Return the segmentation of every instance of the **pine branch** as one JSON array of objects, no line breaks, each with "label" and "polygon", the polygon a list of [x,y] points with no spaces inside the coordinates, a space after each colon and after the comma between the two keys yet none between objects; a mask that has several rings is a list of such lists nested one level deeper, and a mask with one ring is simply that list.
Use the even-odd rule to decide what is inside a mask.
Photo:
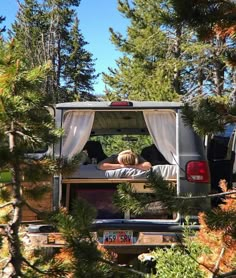
[{"label": "pine branch", "polygon": [[29,264],[31,263],[27,261],[29,260],[26,260],[23,256],[22,260],[23,258],[23,263],[24,261],[26,265],[27,265],[34,270],[41,274],[49,274],[49,272],[40,270],[40,269],[35,266],[31,264]]},{"label": "pine branch", "polygon": [[42,185],[38,186],[35,186],[31,188],[24,188],[24,191],[23,191],[25,195],[28,198],[34,201],[42,200],[44,195],[46,194],[50,192],[51,192],[51,188],[47,185]]},{"label": "pine branch", "polygon": [[223,197],[228,195],[232,195],[229,198],[233,199],[236,192],[235,188],[230,191],[213,194],[195,195],[193,196],[185,194],[184,196],[177,196],[176,189],[167,181],[163,180],[163,178],[154,174],[150,174],[149,179],[150,185],[147,186],[152,189],[153,189],[152,194],[146,194],[145,196],[134,191],[131,186],[127,186],[127,184],[120,184],[118,188],[117,195],[114,199],[114,203],[124,211],[128,209],[135,214],[140,214],[145,210],[147,205],[153,203],[158,202],[162,202],[162,207],[171,211],[178,211],[181,213],[188,213],[188,211],[192,211],[194,209],[199,209],[200,203],[197,204],[196,201],[218,197]]},{"label": "pine branch", "polygon": [[14,205],[14,202],[10,201],[12,202],[8,202],[2,205],[0,205],[0,209],[4,208],[11,205]]}]

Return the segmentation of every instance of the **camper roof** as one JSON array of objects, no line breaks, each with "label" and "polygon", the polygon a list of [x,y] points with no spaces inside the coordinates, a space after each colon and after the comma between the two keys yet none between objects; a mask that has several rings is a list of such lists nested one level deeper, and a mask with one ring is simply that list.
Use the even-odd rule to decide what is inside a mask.
[{"label": "camper roof", "polygon": [[114,102],[108,101],[90,101],[86,102],[74,102],[60,103],[56,105],[56,108],[59,109],[90,109],[100,110],[101,109],[123,109],[121,108],[128,109],[126,108],[133,109],[158,109],[156,108],[165,109],[176,109],[180,108],[183,104],[180,102],[169,102],[147,101],[112,101]]}]

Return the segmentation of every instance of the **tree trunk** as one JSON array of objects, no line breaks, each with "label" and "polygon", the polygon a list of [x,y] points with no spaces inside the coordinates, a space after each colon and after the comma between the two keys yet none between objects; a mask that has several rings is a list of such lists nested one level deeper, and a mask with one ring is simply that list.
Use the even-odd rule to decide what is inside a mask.
[{"label": "tree trunk", "polygon": [[[176,35],[174,49],[174,57],[178,60],[181,54],[181,44],[182,28],[180,24],[176,29]],[[181,71],[179,70],[177,66],[175,66],[174,75],[173,85],[174,89],[177,94],[181,94],[181,84],[180,75]]]},{"label": "tree trunk", "polygon": [[214,61],[214,79],[215,91],[216,95],[221,96],[223,95],[224,85],[224,79],[225,67],[225,63],[219,58],[217,57],[220,57],[222,50],[223,47],[225,43],[225,40],[220,38],[221,37],[217,37],[216,40],[216,58]]},{"label": "tree trunk", "polygon": [[216,90],[215,88],[216,95],[221,96],[223,95],[224,83],[224,72],[225,64],[220,61],[221,60],[216,60],[215,63],[215,84]]},{"label": "tree trunk", "polygon": [[230,96],[231,106],[236,106],[236,69],[235,65],[232,69],[233,73],[232,82],[233,80],[233,89]]},{"label": "tree trunk", "polygon": [[22,198],[21,185],[20,172],[19,161],[17,153],[15,153],[15,141],[16,139],[14,133],[14,122],[11,125],[11,132],[9,136],[9,147],[12,154],[14,158],[14,162],[12,164],[13,179],[12,194],[12,201],[13,205],[12,218],[8,224],[6,230],[7,237],[10,256],[8,263],[3,272],[5,277],[18,278],[22,276],[21,269],[23,259],[21,252],[21,246],[19,236],[19,228],[21,223],[22,215]]}]

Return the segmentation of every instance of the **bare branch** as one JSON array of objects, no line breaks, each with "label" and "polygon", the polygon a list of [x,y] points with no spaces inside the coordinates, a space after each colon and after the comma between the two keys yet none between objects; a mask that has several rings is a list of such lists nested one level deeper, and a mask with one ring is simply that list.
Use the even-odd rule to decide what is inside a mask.
[{"label": "bare branch", "polygon": [[175,199],[185,200],[192,199],[201,199],[210,198],[219,197],[223,196],[236,194],[236,190],[234,190],[232,191],[226,192],[213,194],[209,194],[196,196],[176,196]]},{"label": "bare branch", "polygon": [[220,254],[216,262],[215,266],[213,270],[213,274],[214,273],[212,277],[214,278],[216,274],[219,270],[219,265],[221,260],[223,256],[225,251],[225,247],[222,247]]}]

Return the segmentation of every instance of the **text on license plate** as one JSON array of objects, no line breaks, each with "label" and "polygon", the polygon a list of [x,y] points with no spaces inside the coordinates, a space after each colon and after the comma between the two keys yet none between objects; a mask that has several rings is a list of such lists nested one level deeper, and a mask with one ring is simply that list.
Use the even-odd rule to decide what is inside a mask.
[{"label": "text on license plate", "polygon": [[133,232],[129,230],[118,231],[112,230],[114,231],[104,231],[103,236],[103,243],[106,244],[132,244],[133,242]]}]

